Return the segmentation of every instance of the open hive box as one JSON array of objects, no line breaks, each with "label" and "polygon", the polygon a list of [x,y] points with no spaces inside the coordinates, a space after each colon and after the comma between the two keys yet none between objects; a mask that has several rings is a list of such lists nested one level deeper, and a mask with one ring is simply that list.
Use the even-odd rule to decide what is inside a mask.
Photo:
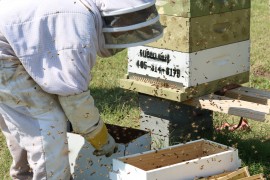
[{"label": "open hive box", "polygon": [[118,151],[110,157],[101,156],[97,156],[93,155],[94,149],[83,137],[78,134],[68,133],[69,154],[70,166],[71,172],[74,179],[83,180],[91,179],[98,180],[104,180],[109,179],[109,173],[112,168],[112,159],[142,152],[150,150],[151,138],[148,132],[136,129],[114,125],[106,124],[107,128],[109,132],[115,140],[118,145]]},{"label": "open hive box", "polygon": [[177,145],[159,150],[155,150],[116,159],[113,159],[113,171],[110,175],[111,180],[133,180],[137,179],[144,180],[171,180],[192,179],[202,177],[206,177],[217,174],[236,170],[240,167],[241,161],[238,156],[238,150],[233,148],[229,147],[207,140],[202,139],[200,140],[194,141],[184,144]]}]

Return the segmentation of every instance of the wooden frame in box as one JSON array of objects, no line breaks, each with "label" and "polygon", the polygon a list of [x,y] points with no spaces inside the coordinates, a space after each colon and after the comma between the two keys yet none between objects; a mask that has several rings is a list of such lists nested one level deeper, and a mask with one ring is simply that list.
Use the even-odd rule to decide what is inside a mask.
[{"label": "wooden frame in box", "polygon": [[136,179],[145,180],[181,180],[192,179],[202,177],[206,177],[217,174],[236,170],[240,167],[241,161],[238,156],[238,151],[237,149],[220,144],[207,140],[202,139],[200,140],[194,141],[184,144],[177,145],[162,149],[157,151],[158,150],[149,151],[144,153],[123,157],[124,158],[113,159],[113,172],[109,174],[112,180],[138,180]]}]

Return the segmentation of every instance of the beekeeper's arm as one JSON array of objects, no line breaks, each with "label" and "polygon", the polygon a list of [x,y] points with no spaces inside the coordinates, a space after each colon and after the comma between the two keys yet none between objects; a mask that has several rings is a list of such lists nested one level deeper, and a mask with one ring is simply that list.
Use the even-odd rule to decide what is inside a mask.
[{"label": "beekeeper's arm", "polygon": [[108,155],[112,154],[116,145],[113,138],[109,135],[106,127],[103,121],[100,119],[99,112],[94,103],[94,101],[89,91],[85,91],[81,93],[76,95],[63,96],[59,96],[59,100],[62,106],[64,111],[71,123],[75,132],[79,133],[86,138],[87,142],[88,140],[96,150],[96,155]]},{"label": "beekeeper's arm", "polygon": [[[97,150],[97,154],[101,155],[113,153],[115,146],[114,139],[109,135],[105,125],[100,118],[99,113],[96,107],[88,89],[90,78],[90,72],[95,63],[97,50],[97,45],[98,38],[96,33],[94,17],[86,8],[79,3],[75,4],[71,1],[62,6],[58,4],[49,4],[45,2],[38,1],[35,3],[43,3],[37,11],[29,12],[26,4],[19,1],[21,10],[25,7],[26,11],[18,11],[17,19],[8,16],[5,18],[13,20],[5,24],[0,23],[1,31],[7,39],[17,56],[19,58],[26,70],[38,85],[45,91],[49,93],[58,95],[60,102],[65,113],[72,125],[75,133],[78,133],[85,137]],[[27,21],[22,22],[25,18]],[[42,96],[39,100],[42,101]]]}]

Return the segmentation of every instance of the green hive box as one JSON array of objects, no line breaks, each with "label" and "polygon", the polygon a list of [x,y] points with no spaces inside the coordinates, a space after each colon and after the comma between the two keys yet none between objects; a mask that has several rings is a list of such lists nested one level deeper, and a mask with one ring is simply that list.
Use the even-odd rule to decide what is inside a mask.
[{"label": "green hive box", "polygon": [[194,52],[238,42],[243,41],[250,39],[250,9],[244,9],[240,10],[232,11],[229,12],[198,17],[191,18],[187,18],[178,16],[160,15],[160,19],[161,23],[164,27],[164,34],[162,38],[155,42],[148,44],[148,46],[165,49],[173,50],[183,52]]},{"label": "green hive box", "polygon": [[157,0],[156,5],[160,14],[171,15],[175,16],[188,17],[198,17],[207,15],[216,14],[243,9],[247,9],[250,8],[251,4],[251,0]]}]

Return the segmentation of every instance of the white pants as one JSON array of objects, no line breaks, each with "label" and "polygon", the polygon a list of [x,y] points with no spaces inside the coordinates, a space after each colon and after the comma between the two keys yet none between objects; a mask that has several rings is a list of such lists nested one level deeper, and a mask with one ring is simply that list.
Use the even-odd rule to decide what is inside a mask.
[{"label": "white pants", "polygon": [[58,101],[56,96],[46,93],[32,80],[18,60],[0,60],[0,112],[3,118],[0,117],[0,126],[4,135],[5,135],[10,152],[13,158],[10,174],[13,179],[20,179],[24,180],[29,179],[39,180],[48,179],[58,180],[60,179],[65,180],[70,179],[70,172],[68,158],[68,148],[66,132],[66,125],[67,119]]}]

